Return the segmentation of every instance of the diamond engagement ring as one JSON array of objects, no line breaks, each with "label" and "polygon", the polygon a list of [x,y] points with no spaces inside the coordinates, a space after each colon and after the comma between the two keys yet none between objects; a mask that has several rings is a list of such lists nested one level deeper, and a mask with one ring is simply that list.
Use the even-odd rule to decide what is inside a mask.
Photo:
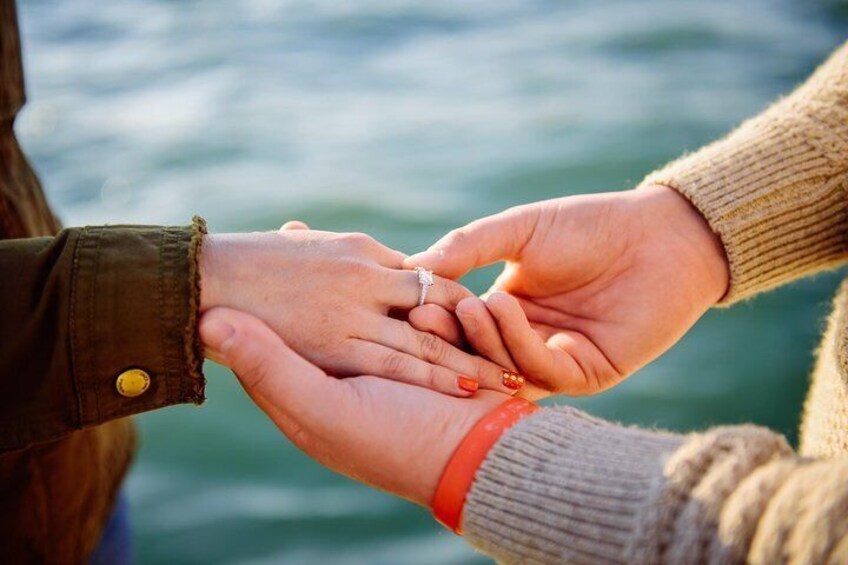
[{"label": "diamond engagement ring", "polygon": [[420,306],[424,305],[429,287],[434,285],[433,272],[422,267],[416,267],[416,271],[418,276],[418,283],[420,286],[420,294],[418,304]]}]

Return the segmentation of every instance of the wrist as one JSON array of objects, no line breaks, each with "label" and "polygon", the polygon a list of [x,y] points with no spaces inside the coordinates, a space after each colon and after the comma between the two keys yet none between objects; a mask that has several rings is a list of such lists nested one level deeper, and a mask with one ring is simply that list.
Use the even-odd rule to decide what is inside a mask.
[{"label": "wrist", "polygon": [[672,250],[671,260],[677,261],[680,271],[690,276],[697,274],[700,295],[710,306],[720,301],[726,295],[730,282],[730,273],[729,264],[724,246],[719,236],[714,232],[701,212],[684,196],[674,189],[663,185],[649,184],[641,187],[636,191],[645,211],[645,223],[657,227],[656,236],[665,242],[675,241],[678,245],[669,246]]},{"label": "wrist", "polygon": [[219,276],[220,270],[220,236],[207,233],[204,237],[200,255],[198,262],[198,268],[200,280],[200,313],[205,312],[214,307],[222,305],[219,300],[220,290],[219,288],[220,284]]},{"label": "wrist", "polygon": [[490,451],[504,432],[539,408],[536,404],[521,398],[512,398],[496,407],[475,424],[458,446],[445,467],[435,491],[431,505],[435,518],[446,527],[458,534],[462,533],[462,513],[468,492],[473,484],[476,473]]}]

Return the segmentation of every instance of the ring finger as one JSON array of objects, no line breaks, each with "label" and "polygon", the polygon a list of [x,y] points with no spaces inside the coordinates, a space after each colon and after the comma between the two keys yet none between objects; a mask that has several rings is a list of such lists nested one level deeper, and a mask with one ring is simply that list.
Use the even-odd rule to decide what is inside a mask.
[{"label": "ring finger", "polygon": [[434,275],[432,285],[420,285],[418,272],[411,270],[393,270],[388,270],[386,281],[381,298],[387,306],[398,308],[409,309],[419,306],[423,295],[425,304],[435,304],[451,312],[455,310],[457,304],[465,298],[475,296],[470,291],[457,282]]},{"label": "ring finger", "polygon": [[457,397],[470,397],[479,389],[479,381],[442,366],[432,364],[407,353],[373,342],[353,337],[350,341],[349,357],[359,360],[356,368],[357,372],[368,374],[420,386]]},{"label": "ring finger", "polygon": [[429,363],[447,368],[457,373],[475,378],[479,382],[481,387],[513,395],[517,389],[505,384],[506,377],[504,368],[483,358],[462,351],[435,335],[417,330],[407,323],[388,318],[381,317],[372,323],[365,325],[365,330],[360,337],[414,356]]}]

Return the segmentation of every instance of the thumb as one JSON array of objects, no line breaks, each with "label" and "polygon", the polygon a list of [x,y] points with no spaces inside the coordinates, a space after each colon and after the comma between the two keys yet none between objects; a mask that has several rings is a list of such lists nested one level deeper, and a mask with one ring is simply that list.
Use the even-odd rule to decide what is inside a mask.
[{"label": "thumb", "polygon": [[276,333],[262,321],[246,313],[221,307],[210,310],[204,314],[199,323],[199,334],[211,357],[231,368],[236,374],[245,390],[278,425],[285,428],[285,422],[279,421],[283,414],[296,420],[306,416],[309,408],[319,401],[326,401],[335,380],[291,350]]},{"label": "thumb", "polygon": [[499,261],[516,259],[533,233],[539,214],[535,206],[519,206],[488,217],[476,220],[447,234],[425,251],[408,257],[404,262],[405,268],[425,267],[446,278],[456,279],[470,271]]}]

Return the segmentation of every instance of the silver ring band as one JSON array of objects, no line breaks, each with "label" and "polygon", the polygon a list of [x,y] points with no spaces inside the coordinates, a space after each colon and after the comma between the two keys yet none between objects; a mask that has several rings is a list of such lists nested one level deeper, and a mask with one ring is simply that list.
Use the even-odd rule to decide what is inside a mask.
[{"label": "silver ring band", "polygon": [[433,272],[422,267],[416,267],[415,271],[417,272],[418,278],[418,283],[420,287],[418,306],[421,306],[425,304],[428,288],[434,284]]}]

